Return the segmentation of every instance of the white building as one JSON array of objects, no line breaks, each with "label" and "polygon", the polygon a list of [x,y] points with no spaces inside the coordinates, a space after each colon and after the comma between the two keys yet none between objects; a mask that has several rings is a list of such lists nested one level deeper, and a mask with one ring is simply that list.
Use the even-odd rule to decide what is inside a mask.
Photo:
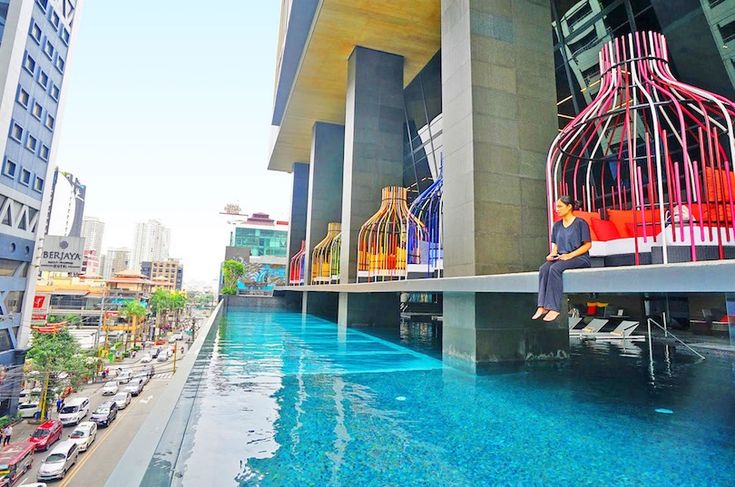
[{"label": "white building", "polygon": [[158,220],[148,220],[150,221],[137,223],[130,268],[140,272],[140,266],[142,262],[151,261],[163,261],[167,260],[169,256],[170,234],[170,229],[164,226]]},{"label": "white building", "polygon": [[105,280],[107,280],[111,278],[113,274],[126,270],[131,268],[130,262],[131,258],[131,251],[127,248],[109,248],[102,259],[102,275]]},{"label": "white building", "polygon": [[57,168],[54,174],[49,219],[46,233],[50,235],[70,236],[77,237],[81,236],[85,200],[86,188],[73,174],[61,171]]},{"label": "white building", "polygon": [[85,239],[85,250],[94,250],[97,256],[102,255],[102,246],[105,224],[101,219],[94,217],[84,217],[82,225],[82,235]]}]

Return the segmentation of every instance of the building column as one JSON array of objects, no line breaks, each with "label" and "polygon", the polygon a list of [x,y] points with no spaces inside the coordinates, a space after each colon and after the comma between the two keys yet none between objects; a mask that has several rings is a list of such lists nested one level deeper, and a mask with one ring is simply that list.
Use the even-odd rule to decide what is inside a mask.
[{"label": "building column", "polygon": [[400,323],[400,293],[348,293],[340,292],[339,297],[339,308],[337,320],[340,327],[353,326],[388,327],[398,327]]},{"label": "building column", "polygon": [[[545,161],[548,148],[557,130],[556,97],[549,3],[530,0],[483,2],[472,0],[442,0],[442,86],[444,159],[444,264],[446,277],[482,275],[536,270],[548,251],[545,192]],[[444,356],[476,363],[563,356],[568,352],[567,328],[560,323],[546,324],[529,320],[537,305],[531,295],[504,296],[482,293],[448,294],[444,295]]]},{"label": "building column", "polygon": [[345,135],[344,126],[330,123],[316,122],[313,127],[310,165],[309,172],[309,193],[306,226],[305,283],[309,284],[311,277],[311,252],[316,244],[325,238],[328,222],[341,222],[342,202],[343,165]]},{"label": "building column", "polygon": [[350,55],[348,62],[348,79],[346,103],[343,198],[342,203],[342,229],[340,283],[356,282],[357,258],[357,237],[361,225],[378,210],[381,200],[381,189],[386,186],[403,184],[403,133],[405,120],[403,97],[403,57],[388,53],[357,46]]},{"label": "building column", "polygon": [[309,165],[306,163],[294,163],[292,173],[293,177],[291,199],[291,211],[289,223],[288,242],[288,251],[287,255],[290,263],[290,259],[300,250],[302,240],[305,240],[306,236],[307,209],[308,203],[309,175]]}]

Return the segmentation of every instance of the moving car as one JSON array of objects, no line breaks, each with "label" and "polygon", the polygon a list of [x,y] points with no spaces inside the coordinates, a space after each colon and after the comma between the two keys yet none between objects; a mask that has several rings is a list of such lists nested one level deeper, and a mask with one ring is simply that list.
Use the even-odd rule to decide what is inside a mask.
[{"label": "moving car", "polygon": [[104,396],[117,394],[118,390],[118,385],[116,381],[109,381],[103,386],[102,391],[102,395]]},{"label": "moving car", "polygon": [[116,403],[119,410],[125,409],[129,405],[131,401],[131,396],[130,392],[126,391],[122,391],[115,395],[112,400]]},{"label": "moving car", "polygon": [[152,358],[150,354],[145,354],[141,357],[140,362],[143,363],[150,363],[152,360]]},{"label": "moving car", "polygon": [[85,421],[76,426],[73,432],[69,436],[69,440],[76,443],[80,452],[86,451],[96,438],[97,428],[97,423],[90,421]]},{"label": "moving car", "polygon": [[7,485],[12,485],[17,481],[31,468],[35,449],[34,444],[28,441],[12,442],[0,451],[0,485],[4,485],[2,481],[6,481]]},{"label": "moving car", "polygon": [[118,410],[116,402],[112,401],[108,401],[103,403],[92,413],[91,420],[98,425],[106,427],[108,426],[116,419]]},{"label": "moving car", "polygon": [[161,351],[161,348],[155,348],[152,353],[152,358],[154,358],[154,359],[158,357]]},{"label": "moving car", "polygon": [[128,369],[122,369],[119,374],[117,378],[117,382],[121,384],[124,384],[129,382],[132,377],[132,371]]},{"label": "moving car", "polygon": [[35,401],[29,402],[23,403],[18,405],[18,414],[20,417],[25,419],[34,417],[36,412],[40,412],[39,403]]},{"label": "moving car", "polygon": [[63,424],[64,426],[77,424],[89,414],[89,399],[86,397],[76,397],[78,398],[73,398],[65,402],[59,414],[59,419]]},{"label": "moving car", "polygon": [[173,343],[175,342],[183,339],[183,337],[181,333],[175,333],[169,337],[169,343]]},{"label": "moving car", "polygon": [[147,367],[145,367],[135,373],[133,379],[138,379],[143,381],[144,386],[148,383],[150,379],[150,375],[148,370]]},{"label": "moving car", "polygon": [[162,349],[157,358],[157,361],[162,362],[163,362],[167,361],[171,354],[170,350],[167,348]]},{"label": "moving car", "polygon": [[50,419],[39,426],[31,435],[29,442],[33,444],[36,451],[46,450],[55,442],[60,439],[63,426],[60,420],[54,419]]},{"label": "moving car", "polygon": [[76,443],[70,440],[66,440],[57,445],[40,465],[37,477],[38,481],[52,480],[57,479],[64,478],[68,470],[76,463],[79,451]]},{"label": "moving car", "polygon": [[143,383],[142,379],[133,379],[123,390],[129,392],[134,397],[138,396],[143,389]]}]

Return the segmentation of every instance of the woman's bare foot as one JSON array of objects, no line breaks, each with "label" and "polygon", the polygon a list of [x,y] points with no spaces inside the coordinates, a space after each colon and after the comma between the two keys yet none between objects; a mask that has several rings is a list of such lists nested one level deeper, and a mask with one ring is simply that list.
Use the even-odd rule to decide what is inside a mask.
[{"label": "woman's bare foot", "polygon": [[533,320],[537,320],[538,319],[546,313],[547,311],[546,309],[542,307],[538,307],[535,313],[532,317]]},{"label": "woman's bare foot", "polygon": [[550,310],[546,315],[543,320],[547,322],[554,321],[560,314],[559,312],[552,310]]}]

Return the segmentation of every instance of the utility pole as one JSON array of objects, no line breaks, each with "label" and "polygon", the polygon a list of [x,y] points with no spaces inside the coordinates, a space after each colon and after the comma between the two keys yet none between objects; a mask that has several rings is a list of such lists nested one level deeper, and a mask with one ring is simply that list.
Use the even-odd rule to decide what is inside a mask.
[{"label": "utility pole", "polygon": [[41,408],[41,413],[40,417],[41,421],[46,419],[47,410],[48,394],[48,390],[50,375],[50,371],[47,371],[45,377],[42,397]]},{"label": "utility pole", "polygon": [[[101,303],[100,314],[98,322],[97,332],[95,338],[94,348],[96,356],[99,360],[99,339],[103,324],[104,318],[104,310],[106,294],[106,288],[103,288],[103,291]],[[99,365],[95,369],[95,376],[94,378],[96,381],[97,375],[99,372]]]},{"label": "utility pole", "polygon": [[172,373],[175,374],[176,370],[177,353],[178,343],[174,342],[173,361],[173,369]]}]

